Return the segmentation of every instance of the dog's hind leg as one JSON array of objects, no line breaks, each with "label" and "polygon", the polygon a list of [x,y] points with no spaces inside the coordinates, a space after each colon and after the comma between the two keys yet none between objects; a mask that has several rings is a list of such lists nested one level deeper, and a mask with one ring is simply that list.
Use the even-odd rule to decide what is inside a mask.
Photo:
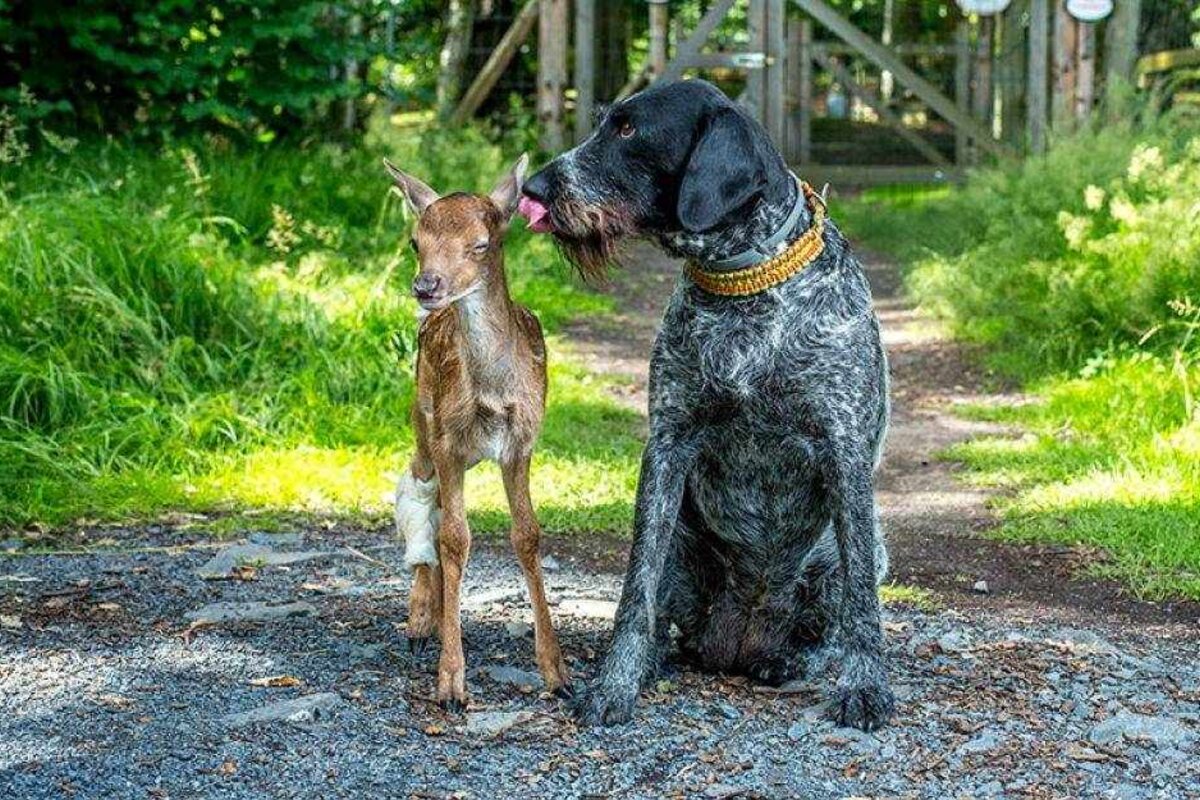
[{"label": "dog's hind leg", "polygon": [[529,494],[529,457],[522,457],[502,467],[503,478],[513,523],[511,540],[525,579],[534,615],[535,653],[538,666],[547,690],[563,697],[570,697],[570,679],[552,623],[545,593],[540,558],[540,530]]}]

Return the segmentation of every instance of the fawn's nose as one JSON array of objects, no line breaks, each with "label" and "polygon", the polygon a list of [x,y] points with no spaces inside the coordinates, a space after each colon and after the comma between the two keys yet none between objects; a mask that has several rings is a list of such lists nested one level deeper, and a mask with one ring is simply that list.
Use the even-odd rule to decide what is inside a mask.
[{"label": "fawn's nose", "polygon": [[439,291],[442,285],[442,280],[440,276],[434,274],[424,273],[419,273],[413,282],[412,287],[414,296],[420,300],[427,300],[435,298]]}]

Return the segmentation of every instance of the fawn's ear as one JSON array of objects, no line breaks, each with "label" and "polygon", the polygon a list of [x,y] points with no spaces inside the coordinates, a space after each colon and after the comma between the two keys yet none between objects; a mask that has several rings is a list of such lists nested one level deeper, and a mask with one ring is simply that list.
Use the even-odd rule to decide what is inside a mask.
[{"label": "fawn's ear", "polygon": [[418,217],[433,203],[439,199],[439,194],[423,182],[401,170],[385,158],[383,162],[385,167],[410,207]]},{"label": "fawn's ear", "polygon": [[495,187],[490,193],[489,197],[501,213],[502,219],[506,223],[510,220],[518,205],[528,165],[528,155],[523,153],[506,175],[502,177]]}]

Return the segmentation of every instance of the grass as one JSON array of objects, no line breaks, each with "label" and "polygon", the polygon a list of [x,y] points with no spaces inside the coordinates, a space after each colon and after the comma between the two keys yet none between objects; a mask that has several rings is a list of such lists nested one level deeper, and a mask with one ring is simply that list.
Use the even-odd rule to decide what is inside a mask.
[{"label": "grass", "polygon": [[[144,519],[172,511],[316,512],[373,519],[387,511],[384,495],[412,449],[408,417],[416,333],[415,308],[404,290],[415,265],[406,245],[408,221],[379,164],[384,154],[442,190],[487,190],[518,152],[469,129],[447,133],[380,123],[355,147],[272,145],[252,147],[211,139],[153,148],[109,141],[42,150],[19,164],[0,165],[0,454],[0,526],[11,529]],[[516,225],[509,237],[507,266],[514,295],[538,315],[549,335],[552,398],[533,472],[533,492],[546,528],[560,532],[628,530],[639,443],[639,418],[612,400],[605,380],[578,365],[555,332],[572,317],[609,313],[610,301],[579,286],[548,242]],[[480,469],[468,481],[472,520],[481,531],[507,527],[502,493],[495,471]]]},{"label": "grass", "polygon": [[1200,597],[1200,307],[1200,127],[1193,118],[1159,119],[1140,127],[1113,125],[1060,142],[1048,156],[1020,166],[979,172],[961,190],[878,190],[844,205],[841,216],[850,232],[871,247],[897,255],[905,265],[907,289],[925,307],[946,321],[956,336],[983,345],[989,366],[1023,383],[1035,402],[1013,407],[964,407],[962,413],[1024,429],[1023,437],[984,437],[951,448],[946,455],[969,466],[972,481],[1003,489],[1001,537],[1024,541],[1052,541],[1094,549],[1091,572],[1123,581],[1140,597]]}]

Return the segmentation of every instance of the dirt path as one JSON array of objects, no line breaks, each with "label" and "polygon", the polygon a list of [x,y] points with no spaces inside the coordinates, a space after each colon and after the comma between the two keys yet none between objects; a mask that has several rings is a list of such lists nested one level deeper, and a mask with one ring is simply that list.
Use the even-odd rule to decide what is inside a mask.
[{"label": "dirt path", "polygon": [[[880,492],[898,579],[933,588],[947,601],[942,609],[889,604],[884,615],[889,668],[900,706],[893,724],[873,735],[837,728],[823,715],[828,676],[815,675],[774,692],[715,675],[681,672],[648,688],[630,725],[604,730],[578,730],[560,700],[538,694],[523,581],[506,545],[481,543],[472,554],[463,608],[471,705],[466,714],[446,714],[432,702],[437,657],[410,654],[404,644],[407,589],[399,548],[389,532],[302,526],[290,534],[246,534],[237,543],[208,541],[181,525],[92,532],[109,543],[91,553],[40,554],[17,549],[0,560],[0,798],[130,800],[186,798],[690,798],[1007,797],[1186,798],[1200,794],[1200,667],[1192,630],[1161,608],[1128,603],[1107,586],[1066,580],[1060,558],[996,545],[975,535],[990,523],[982,495],[964,488],[932,453],[975,431],[945,414],[943,403],[980,385],[953,348],[930,335],[928,325],[894,298],[894,269],[872,267],[896,375],[896,422]],[[622,542],[548,542],[547,588],[569,667],[583,679],[593,675],[603,654],[619,590]],[[624,401],[644,408],[644,360],[670,272],[658,261],[654,270],[620,278],[627,317],[614,327],[577,327],[574,340],[594,365],[631,377]],[[979,578],[996,588],[985,596],[969,592]]]}]

